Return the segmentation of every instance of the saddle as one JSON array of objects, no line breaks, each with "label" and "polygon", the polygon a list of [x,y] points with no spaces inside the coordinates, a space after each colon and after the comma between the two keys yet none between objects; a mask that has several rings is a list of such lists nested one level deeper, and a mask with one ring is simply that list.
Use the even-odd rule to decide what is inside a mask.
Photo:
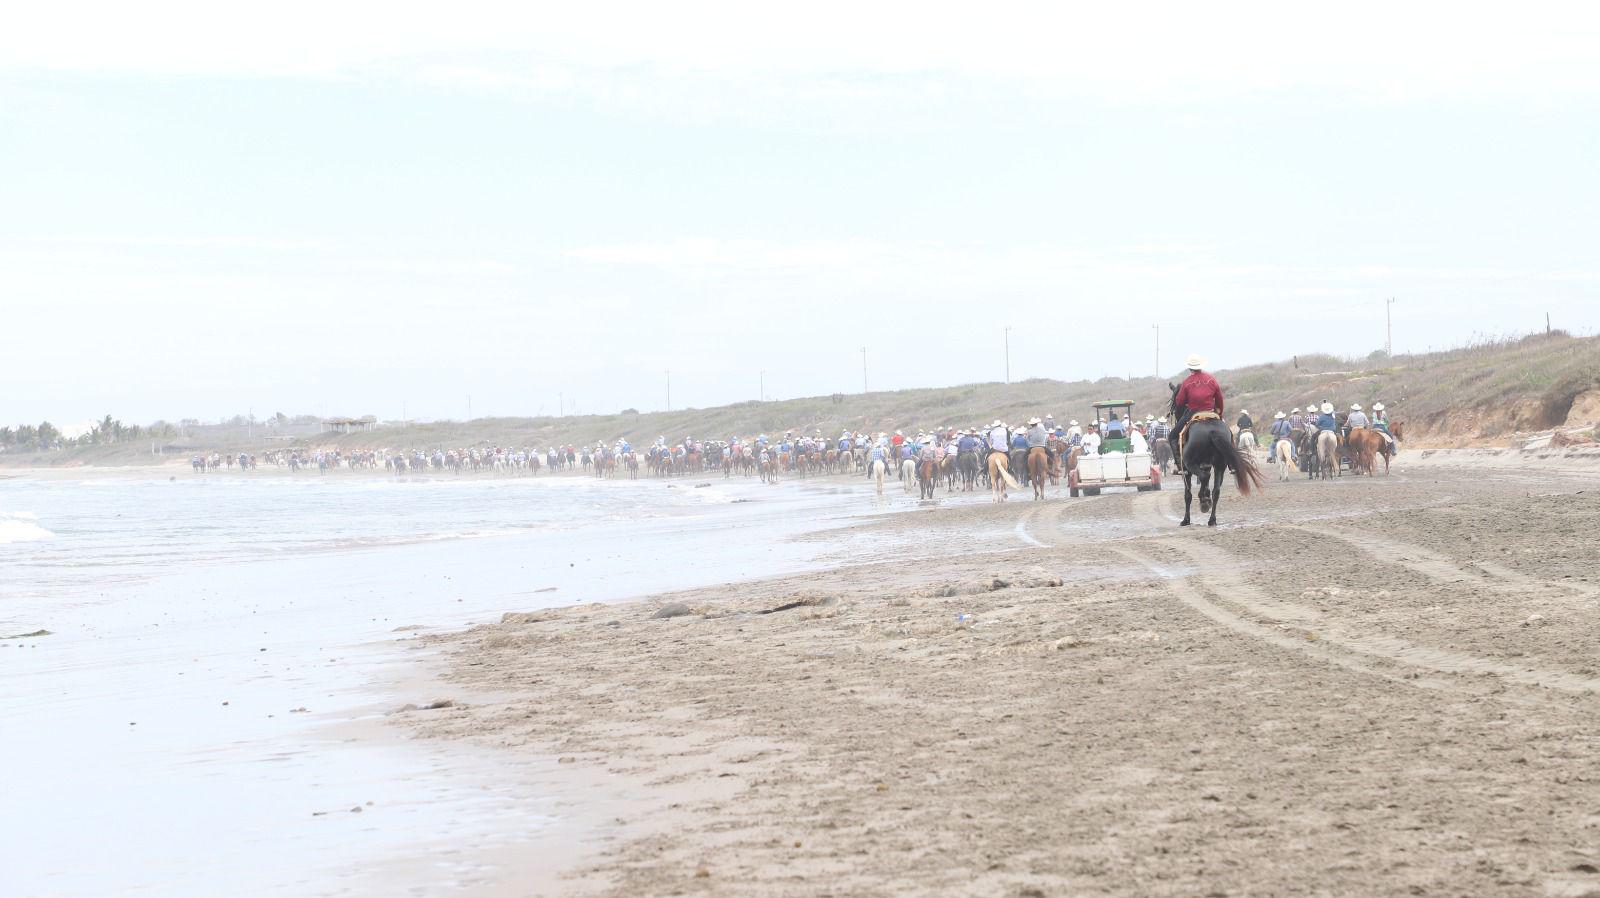
[{"label": "saddle", "polygon": [[1181,467],[1188,431],[1196,422],[1212,420],[1221,420],[1221,415],[1214,411],[1195,412],[1185,424],[1178,436],[1178,463]]}]

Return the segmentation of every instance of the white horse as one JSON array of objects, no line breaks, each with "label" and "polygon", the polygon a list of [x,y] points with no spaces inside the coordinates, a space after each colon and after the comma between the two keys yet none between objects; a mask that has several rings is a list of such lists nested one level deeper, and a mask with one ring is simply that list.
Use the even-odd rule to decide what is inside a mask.
[{"label": "white horse", "polygon": [[1338,450],[1338,438],[1336,432],[1324,430],[1319,433],[1316,440],[1316,455],[1317,461],[1316,476],[1326,479],[1337,476],[1342,476]]},{"label": "white horse", "polygon": [[1273,451],[1276,457],[1280,481],[1287,481],[1290,477],[1290,473],[1294,468],[1292,461],[1293,449],[1292,443],[1287,438],[1281,438],[1276,441]]},{"label": "white horse", "polygon": [[887,469],[887,463],[881,459],[874,459],[871,464],[870,476],[875,482],[877,496],[883,496],[884,485]]},{"label": "white horse", "polygon": [[1239,450],[1253,452],[1257,449],[1258,445],[1255,435],[1251,430],[1245,430],[1237,434],[1237,442]]},{"label": "white horse", "polygon": [[900,464],[900,479],[902,483],[904,491],[907,493],[911,492],[916,483],[916,463],[914,459],[908,458],[902,460]]}]

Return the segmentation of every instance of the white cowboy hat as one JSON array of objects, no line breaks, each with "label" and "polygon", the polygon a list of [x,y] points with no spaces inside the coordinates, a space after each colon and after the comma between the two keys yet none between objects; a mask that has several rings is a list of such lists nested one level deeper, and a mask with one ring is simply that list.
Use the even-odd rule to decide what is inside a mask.
[{"label": "white cowboy hat", "polygon": [[1206,360],[1197,354],[1190,354],[1186,360],[1186,366],[1192,370],[1198,370],[1203,368],[1206,364]]},{"label": "white cowboy hat", "polygon": [[1004,426],[1002,421],[995,419],[993,423],[989,426],[994,427],[999,427]]},{"label": "white cowboy hat", "polygon": [[1026,422],[1030,425],[1038,424],[1041,423],[1041,419],[1037,417],[1032,417]]},{"label": "white cowboy hat", "polygon": [[1362,409],[1361,405],[1358,403],[1352,404],[1351,409],[1353,411],[1361,411]]},{"label": "white cowboy hat", "polygon": [[1283,419],[1287,416],[1281,410],[1274,415],[1275,420],[1279,419]]},{"label": "white cowboy hat", "polygon": [[1321,405],[1320,409],[1323,414],[1333,414],[1334,409],[1331,403],[1325,402]]},{"label": "white cowboy hat", "polygon": [[1380,402],[1376,402],[1372,407],[1372,411],[1383,411],[1385,408],[1384,404]]},{"label": "white cowboy hat", "polygon": [[1157,423],[1165,424],[1167,419],[1166,416],[1163,416],[1157,419]]},{"label": "white cowboy hat", "polygon": [[1291,414],[1297,414],[1301,411],[1300,407],[1294,407],[1291,412]]},{"label": "white cowboy hat", "polygon": [[1240,414],[1247,416],[1250,414],[1247,409],[1242,409]]},{"label": "white cowboy hat", "polygon": [[1069,426],[1079,426],[1078,420],[1074,419],[1069,422]]}]

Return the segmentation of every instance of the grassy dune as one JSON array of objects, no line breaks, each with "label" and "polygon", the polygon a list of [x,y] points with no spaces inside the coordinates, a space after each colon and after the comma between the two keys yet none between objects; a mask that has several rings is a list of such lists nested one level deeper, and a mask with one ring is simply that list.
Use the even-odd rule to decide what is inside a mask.
[{"label": "grassy dune", "polygon": [[[813,431],[835,436],[844,427],[870,431],[984,425],[998,417],[1011,422],[1051,412],[1060,421],[1087,418],[1091,401],[1113,398],[1134,400],[1138,414],[1166,412],[1166,380],[1106,378],[1094,382],[1035,379],[1008,385],[997,383],[805,398],[656,413],[524,418],[489,418],[385,428],[347,435],[321,434],[290,443],[267,444],[234,431],[209,437],[203,429],[186,437],[187,444],[210,451],[258,451],[275,446],[296,445],[357,448],[491,445],[534,446],[627,438],[642,444],[661,434],[673,439]],[[1230,416],[1246,408],[1262,423],[1276,411],[1328,398],[1340,406],[1383,400],[1419,441],[1435,445],[1471,444],[1564,425],[1593,425],[1593,421],[1566,421],[1575,399],[1600,387],[1600,337],[1574,338],[1558,332],[1428,354],[1352,360],[1317,354],[1215,373],[1225,386]],[[39,454],[23,453],[0,457],[13,464],[140,464],[171,460],[152,456],[149,443],[78,448]]]}]

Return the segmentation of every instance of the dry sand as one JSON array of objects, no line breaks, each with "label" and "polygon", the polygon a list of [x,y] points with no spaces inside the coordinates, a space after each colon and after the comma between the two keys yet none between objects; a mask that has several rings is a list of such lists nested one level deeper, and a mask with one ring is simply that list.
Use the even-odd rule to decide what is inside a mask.
[{"label": "dry sand", "polygon": [[[531,865],[546,874],[501,882],[501,894],[648,895],[1600,895],[1600,573],[1595,569],[1600,476],[1592,467],[1470,455],[1422,460],[1412,453],[1387,477],[1269,484],[1266,495],[1245,501],[1226,486],[1220,529],[1177,528],[1181,492],[909,511],[859,522],[848,538],[883,543],[883,560],[813,575],[608,606],[589,605],[527,615],[430,641],[463,707],[394,716],[418,738],[472,740],[546,762],[583,837]],[[652,613],[673,602],[691,613],[659,620]]]}]

